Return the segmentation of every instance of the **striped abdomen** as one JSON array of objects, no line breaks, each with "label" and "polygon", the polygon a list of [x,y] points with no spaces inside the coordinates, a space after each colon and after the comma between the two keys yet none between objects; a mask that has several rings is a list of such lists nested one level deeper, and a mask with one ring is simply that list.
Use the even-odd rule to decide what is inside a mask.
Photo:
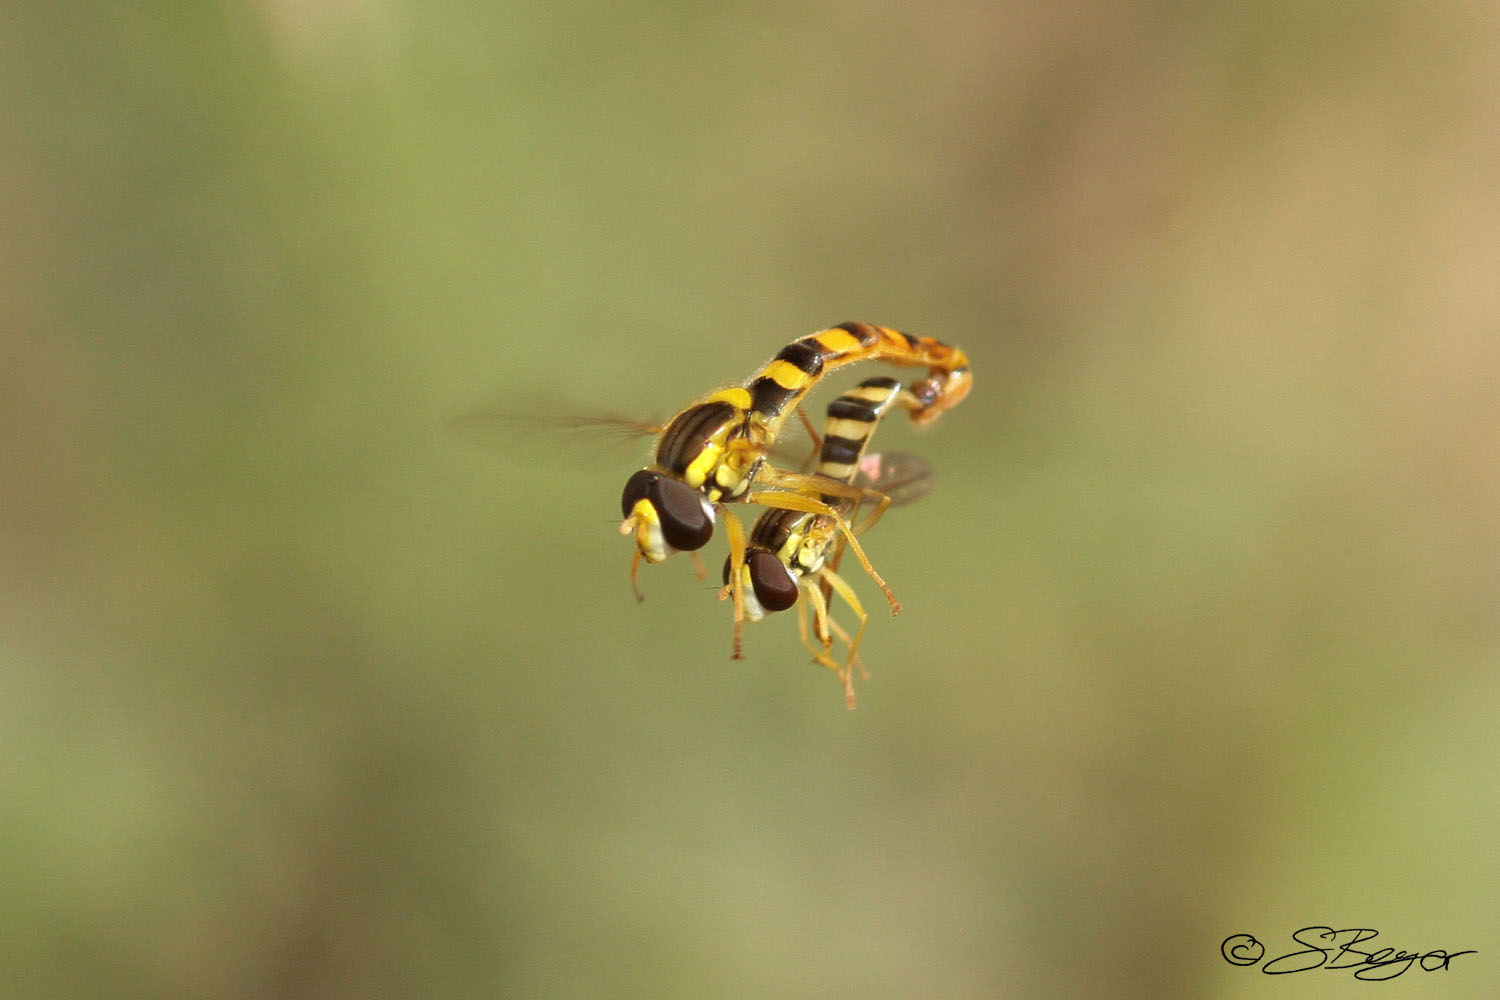
[{"label": "striped abdomen", "polygon": [[879,360],[898,365],[930,368],[927,381],[933,385],[934,405],[913,411],[913,419],[924,423],[961,400],[968,392],[972,378],[966,353],[932,338],[918,337],[885,327],[851,321],[799,339],[781,350],[763,370],[744,385],[749,395],[748,407],[773,440],[798,403],[824,375],[843,365],[865,360]]},{"label": "striped abdomen", "polygon": [[762,370],[741,386],[720,391],[677,415],[659,439],[655,467],[705,494],[711,501],[735,500],[747,492],[757,467],[802,399],[826,374],[842,366],[864,360],[876,360],[904,366],[928,367],[928,376],[912,385],[909,392],[923,403],[909,408],[914,422],[927,423],[968,395],[972,378],[966,353],[934,339],[914,336],[889,328],[851,322],[804,337],[784,347]]}]

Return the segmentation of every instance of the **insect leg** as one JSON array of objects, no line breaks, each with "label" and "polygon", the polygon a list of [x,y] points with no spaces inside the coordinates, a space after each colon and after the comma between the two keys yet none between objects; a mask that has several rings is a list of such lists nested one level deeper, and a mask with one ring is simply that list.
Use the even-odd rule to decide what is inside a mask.
[{"label": "insect leg", "polygon": [[868,621],[868,617],[853,590],[838,574],[825,569],[822,574],[836,591],[859,617],[860,624],[854,639],[849,645],[847,658],[839,674],[844,685],[847,708],[855,708],[855,698],[853,684],[853,670],[859,666],[862,678],[866,677],[863,670],[859,665],[857,653]]},{"label": "insect leg", "polygon": [[642,553],[637,549],[632,559],[630,571],[630,580],[634,594],[638,603],[644,601],[644,595],[639,585],[639,569],[643,559]]},{"label": "insect leg", "polygon": [[733,628],[732,659],[743,659],[742,636],[745,616],[742,569],[745,563],[746,538],[743,526],[736,515],[726,508],[721,507],[730,548],[730,574],[727,586],[733,601]]}]

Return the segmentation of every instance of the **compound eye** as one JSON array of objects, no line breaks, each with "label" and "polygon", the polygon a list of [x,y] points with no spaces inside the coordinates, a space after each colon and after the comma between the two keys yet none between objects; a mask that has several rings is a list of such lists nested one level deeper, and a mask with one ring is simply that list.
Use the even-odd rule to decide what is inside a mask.
[{"label": "compound eye", "polygon": [[771,612],[785,610],[793,606],[798,598],[798,585],[782,562],[773,553],[763,550],[758,550],[748,554],[746,561],[753,589],[757,599],[764,609]]},{"label": "compound eye", "polygon": [[660,477],[658,473],[654,473],[648,469],[642,469],[633,474],[626,483],[621,497],[622,517],[630,517],[634,508],[639,501],[646,498],[653,483]]},{"label": "compound eye", "polygon": [[649,484],[648,496],[659,515],[664,540],[676,550],[693,551],[705,545],[713,535],[713,521],[698,492],[676,479],[661,477]]}]

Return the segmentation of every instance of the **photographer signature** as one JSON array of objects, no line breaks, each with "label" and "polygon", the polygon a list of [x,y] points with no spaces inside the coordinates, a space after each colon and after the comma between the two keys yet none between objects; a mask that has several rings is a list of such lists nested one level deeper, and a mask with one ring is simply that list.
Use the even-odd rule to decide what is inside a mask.
[{"label": "photographer signature", "polygon": [[[1267,961],[1261,968],[1262,973],[1273,975],[1288,974],[1322,968],[1333,970],[1354,970],[1354,978],[1369,981],[1389,980],[1400,976],[1416,963],[1425,971],[1446,970],[1452,959],[1465,954],[1476,954],[1475,950],[1451,952],[1436,948],[1425,953],[1411,953],[1388,947],[1372,952],[1360,950],[1354,946],[1375,938],[1379,932],[1369,928],[1347,928],[1338,930],[1325,926],[1308,926],[1291,934],[1294,941],[1306,947],[1302,950],[1292,951]],[[1241,933],[1229,936],[1221,943],[1221,955],[1232,965],[1247,967],[1259,963],[1266,949],[1253,935]]]}]

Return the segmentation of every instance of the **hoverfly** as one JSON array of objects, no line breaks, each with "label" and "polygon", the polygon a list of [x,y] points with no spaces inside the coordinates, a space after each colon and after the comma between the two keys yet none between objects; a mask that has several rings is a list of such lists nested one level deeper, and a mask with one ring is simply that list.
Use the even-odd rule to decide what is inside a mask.
[{"label": "hoverfly", "polygon": [[725,505],[734,501],[828,517],[871,577],[877,581],[895,614],[901,607],[870,564],[845,517],[828,501],[857,502],[866,497],[858,487],[822,476],[778,469],[767,462],[767,452],[808,391],[834,369],[866,359],[929,369],[927,377],[911,388],[925,403],[910,410],[911,420],[926,425],[967,396],[972,380],[967,355],[959,348],[885,327],[850,322],[804,337],[783,348],[765,367],[740,386],[715,392],[679,412],[666,426],[657,441],[652,464],[630,476],[621,495],[622,533],[634,536],[638,547],[631,564],[631,584],[641,600],[638,578],[640,562],[662,562],[674,551],[696,551],[711,539],[716,514],[722,511],[730,546],[729,594],[734,604],[733,658],[742,658],[741,638],[745,612],[743,568],[746,542],[743,526]]}]

